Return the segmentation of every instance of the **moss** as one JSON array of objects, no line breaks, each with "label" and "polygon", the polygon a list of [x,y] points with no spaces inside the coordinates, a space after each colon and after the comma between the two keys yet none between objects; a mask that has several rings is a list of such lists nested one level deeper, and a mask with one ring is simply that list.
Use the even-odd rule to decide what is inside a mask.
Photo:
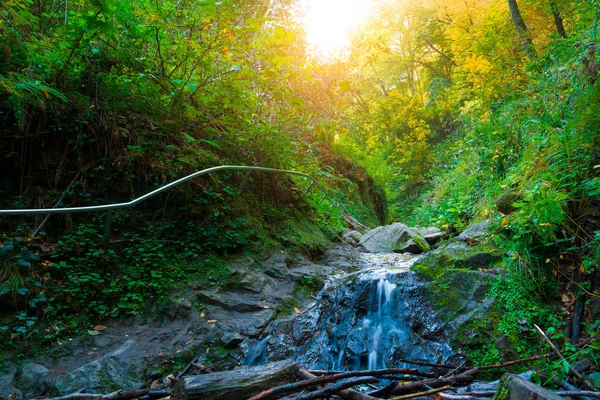
[{"label": "moss", "polygon": [[324,287],[325,282],[323,278],[317,275],[310,276],[308,275],[303,275],[296,283],[292,295],[292,297],[286,300],[276,308],[276,314],[275,318],[291,314],[295,308],[298,308],[310,298],[312,297],[320,290]]},{"label": "moss", "polygon": [[509,377],[505,375],[501,378],[500,382],[499,387],[496,393],[493,398],[493,400],[507,400],[508,398],[509,392],[507,387],[508,385],[508,381]]}]

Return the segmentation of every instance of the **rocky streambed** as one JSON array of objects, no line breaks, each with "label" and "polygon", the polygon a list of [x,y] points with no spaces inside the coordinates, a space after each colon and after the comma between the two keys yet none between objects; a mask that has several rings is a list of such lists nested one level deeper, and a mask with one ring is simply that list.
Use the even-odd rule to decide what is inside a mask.
[{"label": "rocky streambed", "polygon": [[[432,250],[440,235],[433,230],[413,229],[398,223],[366,233],[349,232],[342,243],[333,244],[317,262],[300,257],[292,257],[281,250],[259,261],[244,257],[234,257],[229,260],[230,273],[237,277],[238,284],[225,290],[201,290],[199,285],[189,284],[173,296],[167,306],[153,315],[112,324],[98,334],[67,340],[49,355],[37,357],[18,365],[9,362],[0,378],[0,399],[32,398],[52,392],[64,395],[84,388],[88,393],[107,393],[120,389],[136,389],[157,383],[194,361],[196,365],[211,366],[215,369],[228,369],[241,364],[256,365],[289,358],[310,368],[352,370],[403,366],[404,359],[457,364],[462,356],[460,346],[451,347],[457,331],[471,321],[482,318],[494,301],[486,297],[493,275],[493,264],[497,256],[493,249],[475,244],[484,227],[474,227],[471,231]],[[441,267],[452,271],[448,278],[450,285],[444,294],[431,280]]]}]

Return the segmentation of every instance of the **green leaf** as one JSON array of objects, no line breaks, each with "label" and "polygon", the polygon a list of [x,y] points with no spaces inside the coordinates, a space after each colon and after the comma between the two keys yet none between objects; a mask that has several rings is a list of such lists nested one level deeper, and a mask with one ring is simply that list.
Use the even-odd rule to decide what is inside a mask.
[{"label": "green leaf", "polygon": [[600,387],[600,372],[594,372],[590,374],[589,374],[588,378],[591,380],[593,385],[597,387]]}]

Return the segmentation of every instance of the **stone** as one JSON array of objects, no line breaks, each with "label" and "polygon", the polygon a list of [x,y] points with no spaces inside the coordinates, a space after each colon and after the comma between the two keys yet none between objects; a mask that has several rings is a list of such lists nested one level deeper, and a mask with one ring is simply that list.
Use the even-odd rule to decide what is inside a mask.
[{"label": "stone", "polygon": [[38,397],[46,393],[50,388],[49,378],[50,374],[50,370],[42,365],[34,363],[28,363],[21,369],[21,387],[25,397],[28,398]]},{"label": "stone", "polygon": [[489,220],[485,220],[478,222],[471,225],[464,231],[456,237],[456,240],[465,241],[482,241],[487,235],[487,230],[489,226]]},{"label": "stone", "polygon": [[89,393],[109,393],[118,389],[131,390],[139,389],[143,386],[142,377],[142,366],[139,359],[137,346],[135,340],[129,340],[116,350],[105,355],[101,358],[83,366],[67,374],[56,382],[56,387],[60,394],[64,395],[75,392],[83,388]]},{"label": "stone", "polygon": [[475,269],[487,269],[493,261],[496,261],[499,257],[495,249],[482,247],[483,246],[470,246],[464,242],[459,241],[450,243],[444,248],[443,253],[444,257],[456,267],[465,267]]},{"label": "stone", "polygon": [[239,312],[246,312],[263,311],[261,310],[272,308],[273,306],[265,302],[257,301],[237,293],[219,293],[216,291],[201,291],[197,293],[198,301],[205,303],[218,306],[224,309]]},{"label": "stone", "polygon": [[229,348],[233,348],[237,347],[240,343],[242,343],[244,339],[238,332],[225,332],[221,337],[220,341],[224,346]]},{"label": "stone", "polygon": [[438,270],[452,268],[466,268],[478,270],[486,270],[493,266],[494,262],[500,259],[500,252],[496,247],[485,245],[479,245],[471,246],[466,242],[453,239],[434,250],[420,257],[415,263],[415,270],[426,275],[429,273],[423,269]]},{"label": "stone", "polygon": [[418,227],[413,228],[416,229],[423,235],[425,239],[430,245],[434,245],[438,243],[442,238],[443,236],[443,232],[439,229],[435,227],[423,227],[425,228]]},{"label": "stone", "polygon": [[[500,379],[495,381],[483,382],[475,382],[464,388],[459,388],[458,393],[482,392],[496,392],[500,384]],[[527,371],[518,375],[518,376],[528,381],[530,380],[534,373],[534,371]]]},{"label": "stone", "polygon": [[15,376],[17,373],[17,367],[12,363],[6,363],[4,370],[0,375],[0,400],[11,400],[14,396],[14,400],[21,400],[24,398],[22,392],[14,386]]},{"label": "stone", "polygon": [[564,400],[564,398],[542,387],[519,376],[507,373],[502,376],[500,387],[494,398],[496,400]]},{"label": "stone", "polygon": [[411,228],[401,223],[394,223],[390,225],[378,227],[364,234],[359,243],[364,246],[367,250],[373,253],[408,252],[417,254],[431,250],[422,233],[417,230]]},{"label": "stone", "polygon": [[507,215],[512,213],[516,209],[513,204],[523,200],[523,194],[521,191],[514,189],[505,192],[499,197],[495,200],[496,209],[501,213]]},{"label": "stone", "polygon": [[347,232],[343,235],[342,240],[347,243],[351,245],[355,245],[359,243],[363,236],[364,235],[359,232],[355,230]]}]

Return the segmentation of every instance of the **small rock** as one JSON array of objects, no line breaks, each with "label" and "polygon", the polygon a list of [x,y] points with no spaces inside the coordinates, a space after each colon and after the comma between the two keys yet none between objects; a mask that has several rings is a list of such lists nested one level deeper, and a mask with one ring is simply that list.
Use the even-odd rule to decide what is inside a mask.
[{"label": "small rock", "polygon": [[443,236],[443,232],[439,229],[435,227],[426,227],[424,228],[416,227],[413,229],[418,229],[425,239],[430,245],[434,245],[438,243],[442,238]]},{"label": "small rock", "polygon": [[354,231],[350,231],[345,234],[344,235],[342,239],[347,243],[351,245],[355,245],[359,243],[363,236],[359,231],[353,230]]},{"label": "small rock", "polygon": [[46,393],[50,388],[49,380],[50,370],[42,365],[34,363],[28,363],[22,368],[21,375],[21,386],[26,398],[30,398],[37,397]]},{"label": "small rock", "polygon": [[457,240],[466,241],[473,240],[480,241],[487,236],[487,230],[489,226],[489,220],[485,220],[480,222],[472,224],[464,231],[456,237]]},{"label": "small rock", "polygon": [[234,348],[238,346],[239,344],[243,342],[244,338],[237,332],[225,332],[222,336],[220,340],[222,344],[226,347],[230,348]]},{"label": "small rock", "polygon": [[523,198],[523,194],[521,191],[514,189],[505,192],[495,201],[497,211],[503,214],[507,215],[513,212],[515,208],[513,204],[522,200]]},{"label": "small rock", "polygon": [[564,400],[564,398],[555,394],[549,390],[545,389],[538,385],[516,375],[507,373],[502,376],[500,387],[498,391],[494,397],[494,399],[521,400]]}]

